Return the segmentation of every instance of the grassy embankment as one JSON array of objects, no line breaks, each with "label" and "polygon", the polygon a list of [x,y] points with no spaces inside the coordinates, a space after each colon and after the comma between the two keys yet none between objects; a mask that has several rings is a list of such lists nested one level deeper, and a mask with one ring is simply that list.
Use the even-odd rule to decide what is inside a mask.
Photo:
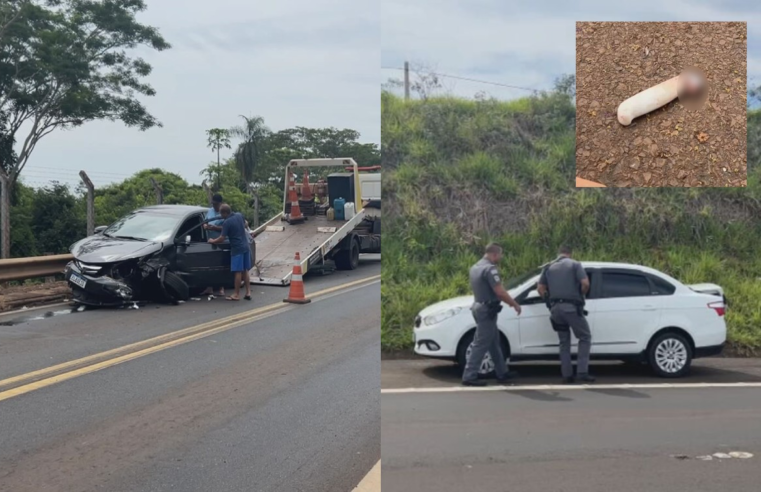
[{"label": "grassy embankment", "polygon": [[761,350],[761,186],[761,112],[752,112],[748,118],[749,189],[574,189],[575,109],[568,96],[554,94],[506,102],[444,98],[405,103],[397,97],[384,93],[382,99],[382,163],[384,167],[384,253],[382,257],[382,345],[384,350],[411,349],[411,324],[418,310],[434,302],[469,292],[467,271],[489,240],[496,240],[507,249],[502,269],[504,278],[518,275],[551,259],[560,242],[575,246],[577,259],[639,263],[660,269],[687,283],[714,282],[723,286],[732,305],[727,317],[733,348],[744,354]]}]

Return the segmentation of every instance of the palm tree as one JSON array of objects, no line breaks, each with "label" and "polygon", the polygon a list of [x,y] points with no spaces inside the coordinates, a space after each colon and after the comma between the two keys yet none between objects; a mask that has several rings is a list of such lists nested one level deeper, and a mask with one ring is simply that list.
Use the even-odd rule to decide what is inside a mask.
[{"label": "palm tree", "polygon": [[254,182],[254,174],[264,153],[264,143],[267,137],[271,134],[271,130],[264,124],[264,119],[259,116],[248,117],[240,115],[245,121],[245,125],[233,127],[229,131],[230,135],[242,139],[235,152],[235,164],[241,176],[246,184],[247,190],[254,195],[255,206],[254,223],[254,228],[258,227],[259,219],[259,202],[258,187]]},{"label": "palm tree", "polygon": [[263,145],[265,140],[271,132],[269,128],[264,124],[264,120],[261,116],[248,117],[240,115],[245,121],[244,125],[231,128],[229,131],[232,136],[242,139],[235,152],[235,158],[236,166],[241,176],[247,184],[253,183],[255,171],[263,154]]}]

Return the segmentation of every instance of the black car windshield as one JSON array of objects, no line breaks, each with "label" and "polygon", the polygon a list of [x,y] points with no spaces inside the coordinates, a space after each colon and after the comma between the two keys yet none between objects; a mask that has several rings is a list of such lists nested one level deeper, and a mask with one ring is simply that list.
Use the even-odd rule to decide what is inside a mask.
[{"label": "black car windshield", "polygon": [[160,242],[165,241],[171,237],[180,219],[170,215],[153,214],[144,212],[135,212],[123,217],[115,222],[102,232],[105,236],[118,237],[140,240]]},{"label": "black car windshield", "polygon": [[505,285],[506,290],[510,290],[515,288],[519,286],[532,278],[532,277],[537,276],[542,272],[542,268],[537,268],[526,273],[520,276],[509,279]]}]

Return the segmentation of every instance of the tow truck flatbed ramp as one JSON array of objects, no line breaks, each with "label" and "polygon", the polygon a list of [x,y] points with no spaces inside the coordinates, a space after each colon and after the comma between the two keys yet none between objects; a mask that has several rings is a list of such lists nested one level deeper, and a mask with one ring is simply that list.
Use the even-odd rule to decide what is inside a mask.
[{"label": "tow truck flatbed ramp", "polygon": [[274,217],[254,231],[256,243],[256,262],[259,267],[257,272],[256,265],[251,271],[251,284],[279,285],[284,286],[289,285],[293,269],[295,253],[300,252],[302,273],[306,274],[310,265],[320,261],[364,219],[364,211],[360,210],[353,218],[347,221],[329,221],[326,216],[309,216],[305,222],[291,225],[281,219],[282,213]]}]

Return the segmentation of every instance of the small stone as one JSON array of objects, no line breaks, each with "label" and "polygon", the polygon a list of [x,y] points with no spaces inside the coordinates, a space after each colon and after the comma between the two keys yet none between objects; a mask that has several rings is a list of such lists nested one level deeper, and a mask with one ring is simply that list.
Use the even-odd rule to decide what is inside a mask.
[{"label": "small stone", "polygon": [[662,158],[658,158],[655,162],[657,167],[662,168],[665,166],[666,160]]},{"label": "small stone", "polygon": [[594,101],[591,103],[591,107],[594,109],[595,109],[599,108],[600,104],[598,101]]},{"label": "small stone", "polygon": [[644,141],[645,144],[648,145],[652,144],[654,142],[649,138],[645,138]]},{"label": "small stone", "polygon": [[638,160],[634,160],[630,165],[630,168],[637,170],[639,167],[639,162]]},{"label": "small stone", "polygon": [[652,176],[653,175],[649,172],[645,172],[643,176],[646,183],[649,183]]},{"label": "small stone", "polygon": [[637,137],[634,141],[634,145],[640,145],[642,143],[642,139],[641,137]]},{"label": "small stone", "polygon": [[684,179],[689,174],[685,171],[683,170],[679,172],[678,177],[680,179]]}]

